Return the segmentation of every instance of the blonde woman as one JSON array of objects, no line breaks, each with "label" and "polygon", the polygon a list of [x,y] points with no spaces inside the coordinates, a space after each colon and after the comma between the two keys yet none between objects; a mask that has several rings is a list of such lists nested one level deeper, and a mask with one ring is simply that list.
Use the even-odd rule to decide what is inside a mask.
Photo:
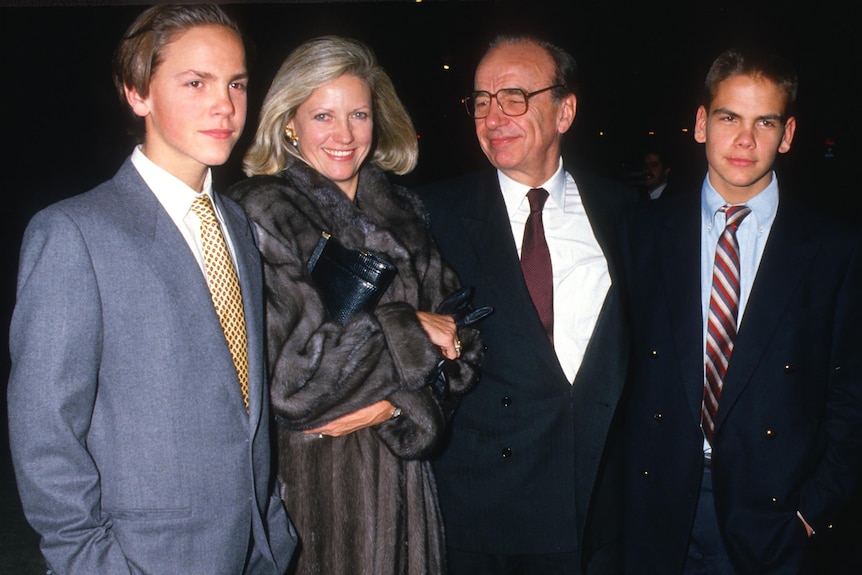
[{"label": "blonde woman", "polygon": [[[296,48],[281,66],[264,101],[255,140],[243,163],[249,178],[234,186],[229,194],[243,206],[255,226],[265,271],[267,332],[273,405],[278,423],[278,454],[284,501],[301,537],[297,574],[444,574],[442,526],[429,458],[441,442],[454,400],[474,383],[482,350],[476,330],[458,328],[450,316],[431,313],[444,298],[459,288],[455,274],[442,261],[425,225],[422,204],[410,191],[390,183],[385,172],[405,174],[416,166],[418,151],[414,127],[390,80],[366,45],[353,39],[330,36],[313,39]],[[349,249],[372,253],[392,263],[399,270],[375,309],[350,316],[343,324],[331,316],[307,265],[324,231]],[[450,395],[442,400],[424,383],[442,357],[449,361]]]}]

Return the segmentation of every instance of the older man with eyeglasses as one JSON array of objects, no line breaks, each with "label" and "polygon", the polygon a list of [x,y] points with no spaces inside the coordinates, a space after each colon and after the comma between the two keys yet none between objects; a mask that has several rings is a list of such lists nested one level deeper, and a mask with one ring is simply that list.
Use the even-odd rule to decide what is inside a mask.
[{"label": "older man with eyeglasses", "polygon": [[619,573],[620,568],[619,452],[613,422],[626,375],[628,334],[619,291],[617,230],[622,217],[636,201],[636,192],[576,169],[562,158],[561,142],[575,119],[577,99],[573,91],[574,59],[562,49],[536,37],[498,37],[485,52],[475,72],[473,92],[462,100],[474,123],[479,144],[493,168],[424,187],[421,191],[427,206],[433,233],[444,257],[454,266],[464,284],[475,287],[475,299],[497,310],[481,326],[487,348],[481,382],[461,402],[454,417],[451,439],[434,464],[446,529],[449,575]]}]

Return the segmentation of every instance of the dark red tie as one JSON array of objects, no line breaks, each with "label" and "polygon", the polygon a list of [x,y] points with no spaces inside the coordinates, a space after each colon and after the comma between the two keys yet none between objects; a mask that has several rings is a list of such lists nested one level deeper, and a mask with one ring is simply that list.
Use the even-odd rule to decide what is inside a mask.
[{"label": "dark red tie", "polygon": [[752,211],[746,206],[724,206],[726,226],[719,239],[716,249],[709,309],[706,347],[704,396],[702,412],[702,426],[705,437],[712,444],[716,417],[724,379],[732,352],[737,331],[740,285],[740,272],[739,249],[736,232],[741,222]]},{"label": "dark red tie", "polygon": [[527,286],[537,312],[549,338],[553,343],[553,282],[551,258],[543,227],[542,213],[543,207],[548,197],[548,192],[541,188],[534,188],[529,191],[527,195],[530,205],[530,214],[525,226],[521,254],[521,265]]}]

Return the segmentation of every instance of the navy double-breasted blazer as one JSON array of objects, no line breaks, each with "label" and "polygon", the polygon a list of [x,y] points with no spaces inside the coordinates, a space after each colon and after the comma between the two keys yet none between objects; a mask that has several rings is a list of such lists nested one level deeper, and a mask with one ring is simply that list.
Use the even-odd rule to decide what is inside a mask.
[{"label": "navy double-breasted blazer", "polygon": [[[829,529],[857,481],[862,455],[862,259],[859,231],[791,198],[783,195],[749,297],[725,379],[717,416],[712,461],[715,506],[723,540],[739,574],[798,573],[806,559],[806,530],[796,514],[798,510],[818,533]],[[633,356],[625,423],[626,465],[626,572],[640,575],[680,573],[683,565],[703,471],[703,436],[699,427],[704,377],[703,325],[701,295],[701,232],[700,195],[696,192],[642,205],[623,244],[632,314]]]},{"label": "navy double-breasted blazer", "polygon": [[[475,287],[475,305],[492,305],[496,310],[480,325],[486,350],[480,381],[462,400],[453,419],[450,440],[435,465],[448,545],[465,550],[489,553],[555,553],[582,550],[583,563],[592,562],[597,573],[603,560],[612,563],[620,558],[612,546],[619,543],[615,488],[614,450],[608,439],[624,382],[628,353],[628,341],[618,273],[618,225],[623,213],[635,203],[636,192],[588,174],[574,174],[590,224],[609,264],[612,282],[575,382],[566,379],[527,290],[496,172],[490,169],[419,190],[428,207],[432,231],[444,258],[454,267],[464,285]],[[585,536],[588,524],[597,526]]]}]

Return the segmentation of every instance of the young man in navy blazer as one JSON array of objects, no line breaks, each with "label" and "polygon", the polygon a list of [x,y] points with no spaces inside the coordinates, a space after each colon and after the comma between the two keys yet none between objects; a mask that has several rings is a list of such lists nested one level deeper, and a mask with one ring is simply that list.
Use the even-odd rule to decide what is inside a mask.
[{"label": "young man in navy blazer", "polygon": [[[297,541],[273,482],[270,461],[269,411],[264,361],[261,266],[249,224],[239,206],[212,193],[210,166],[225,163],[245,124],[247,75],[243,44],[235,24],[216,6],[159,6],[146,10],[129,28],[115,55],[115,82],[125,102],[144,125],[144,139],[112,179],[88,192],[50,206],[32,218],[22,243],[17,296],[10,336],[12,367],[8,393],[11,450],[25,516],[41,537],[41,549],[50,569],[59,575],[179,574],[188,575],[283,575]],[[245,369],[234,363],[210,294],[199,234],[200,220],[189,210],[194,200],[205,195],[214,205],[239,281],[245,322],[248,384],[247,405],[239,382]]]},{"label": "young man in navy blazer", "polygon": [[[862,453],[862,268],[859,231],[820,213],[813,201],[803,203],[781,186],[772,165],[778,154],[790,151],[796,128],[794,109],[798,83],[794,69],[781,59],[753,50],[727,50],[713,62],[705,81],[705,103],[697,109],[694,138],[705,146],[708,170],[700,192],[643,204],[624,246],[634,341],[626,430],[625,558],[628,574],[790,574],[823,572],[811,563],[809,540],[830,530],[858,480]],[[738,245],[738,265],[732,240],[720,240],[728,220]]]}]

